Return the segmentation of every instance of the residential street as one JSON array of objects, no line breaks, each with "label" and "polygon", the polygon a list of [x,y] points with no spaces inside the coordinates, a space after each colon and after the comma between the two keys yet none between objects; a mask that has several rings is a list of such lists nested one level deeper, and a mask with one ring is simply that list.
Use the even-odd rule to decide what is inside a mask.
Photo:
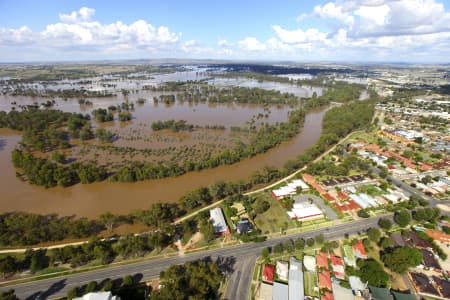
[{"label": "residential street", "polygon": [[[349,223],[341,224],[328,228],[324,228],[302,233],[270,239],[270,240],[258,244],[252,243],[210,250],[186,255],[155,260],[151,260],[125,265],[110,267],[103,269],[66,276],[31,282],[0,288],[2,292],[14,287],[17,296],[21,299],[34,299],[55,298],[65,296],[72,287],[82,285],[94,280],[100,281],[107,278],[114,279],[129,275],[136,275],[145,279],[149,279],[158,277],[160,272],[171,265],[208,257],[215,260],[219,258],[223,268],[230,271],[230,281],[226,295],[227,299],[246,299],[248,294],[249,285],[251,279],[254,261],[264,247],[273,246],[280,242],[285,242],[292,239],[314,237],[320,234],[324,235],[326,239],[331,239],[343,237],[347,234],[357,234],[377,225],[380,216],[368,219],[364,219]],[[386,216],[392,217],[393,213]]]}]

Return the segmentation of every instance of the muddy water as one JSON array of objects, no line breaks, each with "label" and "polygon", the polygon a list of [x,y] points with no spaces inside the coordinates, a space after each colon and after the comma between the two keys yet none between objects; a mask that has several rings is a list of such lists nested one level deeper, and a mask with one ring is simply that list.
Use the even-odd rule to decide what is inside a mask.
[{"label": "muddy water", "polygon": [[57,213],[63,215],[72,215],[94,217],[106,211],[124,214],[136,209],[148,208],[154,202],[175,202],[182,194],[199,187],[211,184],[218,180],[237,180],[248,177],[251,173],[267,165],[280,167],[289,159],[297,156],[313,144],[319,137],[321,133],[321,123],[325,110],[320,110],[307,114],[303,131],[293,139],[265,153],[230,166],[223,166],[198,172],[191,172],[179,177],[133,183],[116,183],[104,182],[87,185],[80,184],[67,188],[56,188],[46,189],[31,185],[16,178],[14,169],[11,162],[10,153],[20,139],[20,135],[16,132],[5,130],[0,130],[0,212],[25,211],[39,213]]}]

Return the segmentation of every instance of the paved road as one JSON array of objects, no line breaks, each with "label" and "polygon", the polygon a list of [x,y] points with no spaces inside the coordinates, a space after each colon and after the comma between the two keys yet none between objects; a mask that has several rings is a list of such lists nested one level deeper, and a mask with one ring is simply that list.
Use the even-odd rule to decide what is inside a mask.
[{"label": "paved road", "polygon": [[[218,259],[223,268],[227,269],[230,275],[230,288],[234,290],[227,290],[226,297],[229,299],[247,299],[249,285],[255,257],[260,255],[261,251],[264,247],[271,247],[278,243],[287,241],[291,239],[315,237],[320,234],[324,235],[326,240],[342,237],[347,234],[357,234],[377,225],[378,220],[380,216],[372,218],[360,220],[327,228],[323,228],[307,232],[282,237],[274,238],[258,244],[252,243],[205,251],[186,255],[155,260],[146,261],[82,273],[21,284],[0,288],[1,292],[14,287],[17,296],[21,299],[36,299],[53,298],[65,296],[72,287],[82,285],[94,280],[100,281],[107,278],[114,279],[132,274],[136,274],[144,279],[157,278],[160,273],[171,265],[185,263],[183,262],[209,257],[214,260]],[[387,215],[392,217],[392,214]]]}]

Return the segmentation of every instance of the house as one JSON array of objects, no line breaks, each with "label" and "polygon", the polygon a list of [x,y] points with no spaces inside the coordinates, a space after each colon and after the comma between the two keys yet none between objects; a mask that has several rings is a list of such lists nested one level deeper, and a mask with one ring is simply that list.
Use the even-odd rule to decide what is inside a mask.
[{"label": "house", "polygon": [[332,282],[332,288],[334,299],[339,300],[354,300],[355,298],[353,294],[351,289],[342,287],[339,283],[341,282],[338,280],[333,279]]},{"label": "house", "polygon": [[450,281],[446,280],[436,276],[432,276],[433,280],[442,296],[443,297],[447,299],[450,299]]},{"label": "house", "polygon": [[301,202],[299,203],[294,203],[291,211],[287,212],[290,218],[294,218],[299,221],[304,221],[316,219],[324,217],[323,213],[315,204],[307,202]]},{"label": "house", "polygon": [[222,210],[220,207],[216,207],[218,208],[211,209],[210,212],[210,219],[213,226],[216,234],[227,234],[230,232],[225,220]]},{"label": "house", "polygon": [[290,258],[289,281],[288,289],[289,295],[289,300],[304,300],[305,295],[304,294],[304,278],[302,268],[302,262],[297,260],[293,257]]},{"label": "house", "polygon": [[424,268],[434,271],[441,271],[442,269],[435,257],[433,253],[433,252],[430,251],[426,249],[419,249],[423,256],[423,259],[422,264]]},{"label": "house", "polygon": [[282,283],[278,282],[274,282],[273,286],[272,299],[275,300],[284,300],[289,299],[289,289],[287,284]]},{"label": "house", "polygon": [[305,173],[301,176],[303,176],[303,180],[310,185],[320,193],[318,194],[322,194],[326,193],[326,190],[321,187],[323,186],[320,186],[314,178],[314,177],[309,174]]},{"label": "house", "polygon": [[342,259],[342,258],[332,255],[330,255],[331,262],[333,273],[337,279],[345,279],[345,270],[344,263]]},{"label": "house", "polygon": [[420,273],[411,272],[410,271],[409,276],[413,285],[417,292],[422,293],[430,294],[436,296],[440,296],[440,295],[438,291],[433,285],[427,275]]},{"label": "house", "polygon": [[240,234],[251,232],[254,228],[253,224],[250,222],[248,218],[242,218],[238,223],[237,221],[236,228],[237,232]]},{"label": "house", "polygon": [[323,300],[334,300],[334,297],[332,292],[331,291],[327,291],[329,292],[326,292],[322,295],[320,299]]},{"label": "house", "polygon": [[303,263],[307,271],[315,272],[316,270],[316,260],[314,256],[305,255],[303,258]]},{"label": "house", "polygon": [[264,282],[273,283],[274,278],[275,266],[273,265],[267,264],[264,266],[262,278]]},{"label": "house", "polygon": [[398,234],[394,234],[394,233],[389,236],[393,239],[394,242],[394,246],[397,247],[401,247],[410,246],[410,245],[404,237]]},{"label": "house", "polygon": [[75,300],[120,300],[120,297],[112,295],[112,293],[108,291],[109,292],[94,292],[86,294],[82,297],[72,298]]},{"label": "house", "polygon": [[317,267],[320,268],[328,269],[328,258],[326,253],[320,252],[322,253],[320,253],[316,255],[316,259]]},{"label": "house", "polygon": [[411,231],[410,235],[410,239],[414,246],[418,248],[428,249],[432,249],[433,247],[433,245],[428,241],[424,240],[419,237],[415,231]]},{"label": "house", "polygon": [[354,267],[356,267],[356,258],[353,251],[352,246],[346,244],[342,246],[344,257],[344,262],[348,265]]},{"label": "house", "polygon": [[352,246],[354,254],[357,258],[366,259],[368,258],[364,245],[361,240],[358,240],[356,244]]},{"label": "house", "polygon": [[[432,238],[437,241],[442,242],[449,244],[450,244],[450,235],[437,230],[425,229],[425,233]],[[447,224],[446,226],[448,226]]]},{"label": "house", "polygon": [[369,286],[369,289],[373,300],[391,300],[393,299],[388,288],[382,288],[373,286]]},{"label": "house", "polygon": [[328,193],[324,193],[323,195],[322,193],[322,197],[326,199],[327,201],[331,202],[335,202],[336,200],[335,198]]},{"label": "house", "polygon": [[332,289],[332,283],[330,273],[329,271],[323,271],[318,274],[319,288],[322,289],[327,289],[331,291]]},{"label": "house", "polygon": [[309,187],[303,180],[299,179],[294,179],[296,180],[292,180],[292,182],[288,184],[288,186],[296,188],[299,187],[303,190],[308,190],[309,188]]},{"label": "house", "polygon": [[363,283],[360,278],[361,277],[353,276],[349,276],[349,281],[351,288],[355,293],[359,291],[361,292],[364,291],[367,287],[367,283]]},{"label": "house", "polygon": [[279,279],[281,280],[288,281],[289,263],[284,261],[277,261],[276,266],[276,274],[277,274]]},{"label": "house", "polygon": [[408,293],[404,293],[393,291],[392,292],[395,300],[416,300],[417,298],[416,299],[415,295]]},{"label": "house", "polygon": [[345,193],[341,191],[338,191],[337,193],[337,197],[342,201],[344,201],[348,199],[348,195]]},{"label": "house", "polygon": [[272,190],[272,196],[277,200],[279,200],[285,198],[285,197],[295,195],[297,192],[297,188],[302,188],[300,189],[305,190],[309,189],[309,186],[303,181],[299,179],[297,179],[292,181],[285,186],[283,186],[278,189]]},{"label": "house", "polygon": [[273,285],[266,283],[263,282],[260,287],[259,292],[259,297],[256,297],[256,299],[261,300],[272,300],[273,296]]}]

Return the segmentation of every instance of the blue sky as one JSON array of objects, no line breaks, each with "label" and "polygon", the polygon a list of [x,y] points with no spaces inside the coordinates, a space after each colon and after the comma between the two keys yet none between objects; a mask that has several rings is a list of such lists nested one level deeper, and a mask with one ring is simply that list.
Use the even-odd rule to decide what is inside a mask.
[{"label": "blue sky", "polygon": [[450,1],[434,0],[349,0],[325,1],[156,1],[40,1],[0,0],[0,62],[32,61],[155,58],[198,58],[311,61],[400,61],[423,62],[450,62]]}]

